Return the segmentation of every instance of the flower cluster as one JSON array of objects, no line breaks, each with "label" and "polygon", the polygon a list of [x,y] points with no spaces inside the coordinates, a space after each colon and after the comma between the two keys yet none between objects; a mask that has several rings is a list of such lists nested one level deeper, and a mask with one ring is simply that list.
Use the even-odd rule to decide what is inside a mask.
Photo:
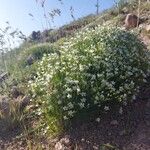
[{"label": "flower cluster", "polygon": [[[93,106],[100,107],[104,102],[115,101],[123,103],[126,103],[127,101],[135,98],[140,86],[144,82],[146,82],[146,78],[149,72],[149,55],[145,47],[135,34],[123,30],[119,28],[105,27],[100,26],[95,29],[87,29],[76,34],[76,36],[70,39],[66,42],[60,47],[60,54],[54,53],[49,55],[45,55],[39,65],[37,76],[34,81],[31,81],[30,84],[32,88],[32,92],[36,95],[42,95],[42,101],[46,101],[46,106],[51,114],[57,114],[61,115],[64,120],[70,119],[80,112],[87,110]],[[105,106],[104,109],[107,110],[110,108]]]}]

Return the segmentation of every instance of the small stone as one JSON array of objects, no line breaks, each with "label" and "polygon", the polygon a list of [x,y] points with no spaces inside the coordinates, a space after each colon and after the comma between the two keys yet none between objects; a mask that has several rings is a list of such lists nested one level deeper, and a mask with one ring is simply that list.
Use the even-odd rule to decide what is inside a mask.
[{"label": "small stone", "polygon": [[150,24],[148,26],[147,24],[145,28],[147,32],[150,32]]},{"label": "small stone", "polygon": [[104,109],[105,111],[109,111],[110,110],[109,106],[105,106]]},{"label": "small stone", "polygon": [[12,87],[10,92],[13,98],[17,98],[21,93],[18,89],[17,86],[14,86]]},{"label": "small stone", "polygon": [[122,116],[123,113],[123,109],[124,108],[120,107],[119,112]]},{"label": "small stone", "polygon": [[28,96],[24,96],[21,101],[20,104],[21,102],[20,107],[22,111],[27,105],[28,105],[30,101],[30,97]]},{"label": "small stone", "polygon": [[55,145],[55,150],[63,150],[64,148],[62,144],[60,143],[62,142],[57,142]]},{"label": "small stone", "polygon": [[85,139],[83,138],[80,140],[83,142],[85,142]]},{"label": "small stone", "polygon": [[93,146],[93,149],[95,150],[99,150],[98,146]]},{"label": "small stone", "polygon": [[66,137],[64,139],[63,137],[60,141],[63,145],[67,146],[67,147],[71,145],[70,139]]},{"label": "small stone", "polygon": [[100,118],[96,118],[96,122],[100,122]]},{"label": "small stone", "polygon": [[119,124],[117,120],[112,120],[110,124],[114,126],[118,125]]}]

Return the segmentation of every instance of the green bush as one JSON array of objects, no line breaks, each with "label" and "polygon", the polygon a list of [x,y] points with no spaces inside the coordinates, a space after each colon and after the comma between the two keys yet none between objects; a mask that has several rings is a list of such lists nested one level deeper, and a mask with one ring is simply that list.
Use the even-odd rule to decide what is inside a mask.
[{"label": "green bush", "polygon": [[27,61],[28,57],[33,57],[34,61],[39,60],[43,57],[44,54],[48,54],[53,53],[56,51],[56,48],[53,46],[49,44],[38,44],[40,45],[35,45],[30,47],[25,50],[24,51],[21,56],[20,59],[21,59],[21,63],[24,67],[25,66],[27,65]]},{"label": "green bush", "polygon": [[[32,88],[32,92],[38,97],[40,97],[40,101],[43,106],[43,108],[41,104],[38,110],[38,115],[46,112],[50,116],[54,117],[62,121],[67,120],[75,116],[80,113],[81,114],[94,108],[102,109],[101,105],[104,103],[111,102],[125,103],[135,98],[136,94],[139,90],[139,86],[144,82],[146,82],[146,78],[149,71],[149,62],[148,53],[145,47],[135,34],[125,31],[119,28],[105,27],[98,27],[94,30],[88,29],[86,31],[79,33],[73,38],[64,44],[61,48],[61,55],[54,53],[50,55],[44,56],[42,60],[39,64],[38,77],[33,81],[29,81]],[[109,109],[108,107],[104,107],[104,109]]]}]

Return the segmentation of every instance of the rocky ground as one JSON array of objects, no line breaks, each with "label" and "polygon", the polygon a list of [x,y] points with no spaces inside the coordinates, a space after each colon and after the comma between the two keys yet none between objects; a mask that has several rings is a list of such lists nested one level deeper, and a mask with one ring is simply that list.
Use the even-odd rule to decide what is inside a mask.
[{"label": "rocky ground", "polygon": [[[91,117],[89,120],[85,120],[75,121],[74,125],[62,136],[58,139],[53,141],[54,148],[49,147],[52,141],[41,141],[41,145],[43,145],[43,149],[50,150],[48,149],[57,150],[114,150],[149,150],[150,148],[150,91],[149,84],[143,87],[136,101],[129,105],[123,107],[123,112],[119,113],[115,111],[110,111],[102,115],[98,121],[99,122],[95,121],[96,116]],[[16,139],[16,135],[20,135],[21,131],[19,127],[12,128],[5,128],[8,126],[7,122],[3,122],[1,119],[0,124],[0,150],[28,150],[26,142],[22,139]]]}]

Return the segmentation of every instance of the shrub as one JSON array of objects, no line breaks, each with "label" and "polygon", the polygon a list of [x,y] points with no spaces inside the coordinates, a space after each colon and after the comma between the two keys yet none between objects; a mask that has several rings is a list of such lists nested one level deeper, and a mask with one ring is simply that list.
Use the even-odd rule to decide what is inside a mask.
[{"label": "shrub", "polygon": [[[136,94],[139,90],[139,86],[144,82],[146,82],[146,77],[149,71],[149,65],[148,54],[146,49],[142,42],[139,40],[135,34],[125,31],[119,28],[105,27],[98,27],[94,30],[88,29],[86,31],[79,33],[73,38],[66,42],[61,48],[61,55],[54,53],[50,55],[45,55],[42,60],[39,64],[38,77],[33,81],[29,81],[32,88],[32,91],[35,95],[40,96],[40,102],[43,106],[43,108],[41,104],[39,110],[41,114],[47,112],[49,115],[49,117],[52,116],[62,121],[67,120],[77,115],[90,110],[95,107],[101,109],[102,109],[101,105],[104,103],[111,102],[125,103],[135,98]],[[107,106],[103,109],[109,109]]]},{"label": "shrub", "polygon": [[53,46],[49,44],[40,44],[38,45],[32,46],[26,49],[22,54],[20,58],[22,63],[20,63],[24,65],[23,66],[27,65],[27,61],[28,57],[31,57],[35,60],[33,61],[40,60],[43,56],[45,54],[55,53],[53,52],[56,51],[56,48]]}]

